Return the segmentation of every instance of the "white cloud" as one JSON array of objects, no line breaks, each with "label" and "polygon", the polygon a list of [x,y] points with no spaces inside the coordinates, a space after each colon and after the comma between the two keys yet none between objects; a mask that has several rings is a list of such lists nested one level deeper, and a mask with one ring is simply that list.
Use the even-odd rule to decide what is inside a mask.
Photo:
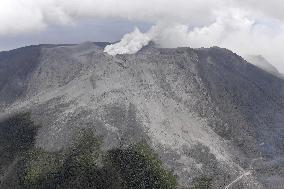
[{"label": "white cloud", "polygon": [[167,0],[0,0],[0,17],[1,23],[0,30],[0,34],[15,32],[19,32],[41,29],[51,24],[69,24],[79,20],[81,18],[119,18],[140,21],[145,21],[155,23],[162,21],[170,23],[179,23],[191,26],[200,26],[208,24],[215,20],[215,11],[223,11],[229,8],[236,8],[246,10],[255,14],[265,15],[273,19],[284,20],[284,13],[282,9],[284,2],[280,0],[263,1],[251,0]]},{"label": "white cloud", "polygon": [[[54,24],[70,24],[83,18],[118,18],[139,21],[156,22],[162,20],[167,20],[172,22],[181,21],[184,23],[199,24],[204,24],[213,19],[210,11],[213,7],[217,8],[222,4],[222,0],[174,0],[176,1],[168,0],[0,0],[0,35],[15,33],[27,32],[40,30],[45,28],[46,26]],[[198,16],[203,13],[202,17]]]},{"label": "white cloud", "polygon": [[272,18],[278,19],[283,21],[284,17],[283,6],[283,0],[271,0],[267,1],[253,0],[236,0],[234,1],[235,5],[234,6],[240,7],[256,12],[260,14],[263,14]]},{"label": "white cloud", "polygon": [[231,9],[226,12],[219,12],[216,17],[216,21],[208,25],[191,29],[188,26],[180,24],[163,29],[162,31],[156,39],[159,44],[165,47],[190,46],[194,48],[203,47],[210,47],[214,45],[227,48],[243,56],[255,54],[256,55],[262,55],[266,58],[282,72],[284,72],[284,54],[281,52],[284,46],[284,28],[281,22],[272,21],[268,23],[259,23],[257,19],[250,13],[236,9]]}]

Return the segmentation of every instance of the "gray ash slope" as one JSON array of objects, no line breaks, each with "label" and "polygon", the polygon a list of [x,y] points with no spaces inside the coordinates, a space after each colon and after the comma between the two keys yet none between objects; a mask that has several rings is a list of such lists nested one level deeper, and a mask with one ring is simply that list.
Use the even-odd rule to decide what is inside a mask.
[{"label": "gray ash slope", "polygon": [[0,97],[1,117],[18,112],[27,111],[31,112],[33,120],[42,126],[39,130],[36,137],[36,146],[49,151],[56,151],[69,146],[81,128],[92,128],[97,135],[103,137],[103,146],[105,150],[128,145],[145,139],[159,156],[165,165],[177,175],[179,186],[187,188],[191,187],[194,179],[205,176],[213,179],[212,188],[223,188],[240,176],[248,171],[249,173],[233,184],[230,188],[284,188],[284,165],[284,81],[254,66],[235,54],[228,50],[216,47],[197,49],[186,48],[168,49],[160,49],[150,45],[133,55],[118,55],[114,57],[103,52],[104,43],[98,44],[88,42],[78,45],[44,45],[27,47],[7,52],[0,52]]}]

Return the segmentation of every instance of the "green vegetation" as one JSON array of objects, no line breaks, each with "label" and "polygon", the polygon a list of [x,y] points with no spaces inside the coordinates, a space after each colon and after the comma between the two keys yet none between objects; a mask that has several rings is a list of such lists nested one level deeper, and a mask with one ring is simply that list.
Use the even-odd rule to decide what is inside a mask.
[{"label": "green vegetation", "polygon": [[54,180],[53,186],[56,186],[56,188],[74,188],[78,189],[89,188],[115,188],[114,184],[117,179],[113,176],[111,171],[103,166],[102,157],[104,153],[100,150],[101,140],[94,135],[92,131],[88,130],[84,130],[79,134],[80,136],[78,142],[71,148],[66,150],[63,165],[57,176]]},{"label": "green vegetation", "polygon": [[[13,162],[17,162],[13,167],[13,173],[8,177],[10,188],[37,189],[47,189],[52,188],[57,189],[85,189],[89,188],[106,189],[122,189],[133,188],[138,189],[142,188],[163,189],[171,189],[176,188],[177,184],[175,176],[171,172],[167,170],[151,148],[145,143],[136,144],[124,149],[115,149],[105,152],[101,150],[102,140],[93,133],[92,130],[82,130],[78,135],[75,143],[69,148],[56,152],[48,152],[42,149],[34,147],[35,136],[39,127],[31,121],[31,117],[29,113],[15,115],[5,120],[0,123],[0,163],[2,172]],[[7,186],[0,183],[0,187],[8,188]]]},{"label": "green vegetation", "polygon": [[145,143],[141,143],[136,145],[135,145],[126,149],[115,149],[108,152],[108,157],[110,161],[112,166],[118,171],[122,179],[122,184],[124,188],[154,188],[169,189],[176,188],[177,184],[176,179],[171,172],[167,171],[160,160],[156,156],[151,148]]},{"label": "green vegetation", "polygon": [[99,167],[97,164],[102,154],[100,150],[100,142],[91,131],[82,131],[78,140],[71,148],[58,152],[47,152],[40,149],[33,149],[28,152],[23,160],[21,168],[22,172],[19,172],[19,178],[21,181],[21,187],[26,188],[99,188],[94,186],[100,186],[99,182],[104,179]]},{"label": "green vegetation", "polygon": [[39,149],[32,149],[25,154],[24,158],[21,163],[22,163],[18,172],[19,177],[21,185],[25,188],[44,188],[47,186],[51,185],[52,180],[53,180],[61,169],[62,167],[62,162],[61,160],[63,157],[61,153],[49,152]]},{"label": "green vegetation", "polygon": [[31,121],[30,114],[28,113],[21,113],[23,114],[18,114],[10,117],[0,122],[0,167],[2,170],[5,166],[10,164],[16,157],[21,155],[24,152],[33,147],[36,134],[38,127]]},{"label": "green vegetation", "polygon": [[212,182],[212,178],[210,178],[205,176],[203,177],[197,178],[194,182],[194,187],[191,189],[207,189],[211,188]]},{"label": "green vegetation", "polygon": [[78,189],[89,188],[105,189],[112,188],[117,189],[138,188],[169,189],[176,188],[176,179],[171,172],[167,171],[160,160],[156,156],[153,151],[146,143],[142,143],[123,149],[114,149],[104,153],[100,148],[101,144],[101,140],[97,137],[89,130],[84,130],[78,135],[80,136],[76,143],[71,148],[58,152],[48,152],[38,149],[33,149],[27,152],[23,160],[21,168],[18,174],[21,181],[21,187],[30,189],[57,188],[63,189],[72,188]]}]

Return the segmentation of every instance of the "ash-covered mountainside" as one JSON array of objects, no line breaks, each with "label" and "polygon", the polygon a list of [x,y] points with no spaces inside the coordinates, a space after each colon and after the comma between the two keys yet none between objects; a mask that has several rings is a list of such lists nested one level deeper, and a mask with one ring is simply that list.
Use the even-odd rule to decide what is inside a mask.
[{"label": "ash-covered mountainside", "polygon": [[0,53],[0,150],[1,184],[2,188],[253,188],[284,189],[284,81],[277,77],[247,62],[239,56],[228,50],[216,47],[196,49],[187,48],[165,49],[157,48],[152,45],[145,47],[136,54],[111,56],[103,52],[105,43],[93,43],[89,42],[77,45],[43,45],[27,47]]}]

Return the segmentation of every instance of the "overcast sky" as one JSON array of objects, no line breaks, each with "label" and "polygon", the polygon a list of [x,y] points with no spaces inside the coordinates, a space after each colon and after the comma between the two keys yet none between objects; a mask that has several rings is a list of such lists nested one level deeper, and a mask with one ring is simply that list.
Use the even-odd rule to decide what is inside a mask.
[{"label": "overcast sky", "polygon": [[[0,50],[5,50],[32,44],[47,43],[78,43],[86,41],[116,41],[122,38],[124,34],[128,33],[126,43],[137,35],[143,44],[148,40],[153,40],[162,47],[175,47],[179,46],[202,47],[219,46],[228,48],[241,55],[254,54],[261,54],[273,64],[282,72],[284,72],[284,53],[282,52],[284,48],[284,0],[221,0],[0,0]],[[139,29],[132,32],[135,28]]]}]

